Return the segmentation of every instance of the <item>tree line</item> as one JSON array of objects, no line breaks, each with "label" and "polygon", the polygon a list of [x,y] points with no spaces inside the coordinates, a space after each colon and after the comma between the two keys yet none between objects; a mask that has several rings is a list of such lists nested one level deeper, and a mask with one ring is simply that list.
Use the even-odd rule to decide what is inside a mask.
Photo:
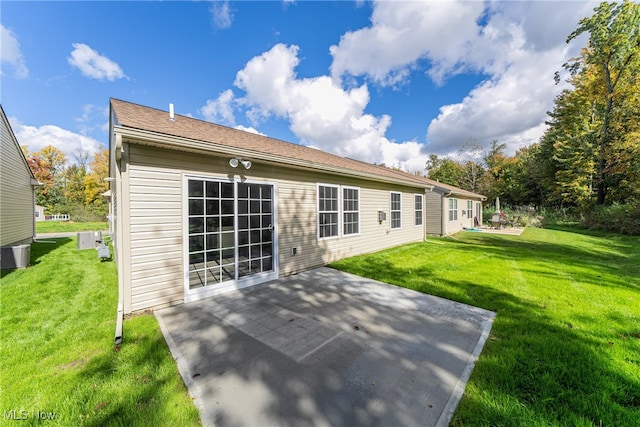
[{"label": "tree line", "polygon": [[[629,1],[619,3],[602,3],[594,9],[594,14],[580,21],[577,29],[568,36],[567,43],[585,33],[589,35],[588,44],[581,51],[580,55],[564,64],[570,86],[556,97],[553,111],[548,113],[547,129],[538,142],[520,149],[512,157],[505,154],[506,145],[494,140],[486,150],[473,140],[463,146],[456,158],[431,155],[426,165],[427,177],[485,195],[491,201],[498,197],[505,205],[562,208],[578,213],[585,224],[640,234],[640,5]],[[561,79],[559,71],[555,76],[557,84]]]},{"label": "tree line", "polygon": [[21,147],[29,165],[36,179],[41,184],[36,191],[36,205],[45,206],[45,214],[69,214],[72,221],[105,221],[108,210],[108,201],[103,195],[110,187],[105,180],[109,175],[109,153],[106,149],[98,152],[92,157],[85,153],[78,154],[76,163],[70,163],[64,152],[53,146],[49,145],[36,152],[30,152],[26,146]]}]

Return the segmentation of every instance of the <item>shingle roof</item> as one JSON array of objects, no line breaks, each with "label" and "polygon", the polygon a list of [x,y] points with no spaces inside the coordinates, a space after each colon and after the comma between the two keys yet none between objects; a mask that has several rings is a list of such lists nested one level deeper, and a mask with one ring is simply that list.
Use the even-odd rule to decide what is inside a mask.
[{"label": "shingle roof", "polygon": [[289,159],[301,160],[320,168],[324,166],[344,171],[344,173],[355,172],[377,178],[383,181],[406,182],[407,185],[428,188],[440,184],[422,177],[389,168],[339,156],[315,149],[236,129],[189,117],[176,114],[174,120],[170,120],[168,112],[112,98],[110,103],[115,116],[115,126],[136,129],[208,143],[247,150],[259,154],[267,154],[281,158],[284,163]]}]

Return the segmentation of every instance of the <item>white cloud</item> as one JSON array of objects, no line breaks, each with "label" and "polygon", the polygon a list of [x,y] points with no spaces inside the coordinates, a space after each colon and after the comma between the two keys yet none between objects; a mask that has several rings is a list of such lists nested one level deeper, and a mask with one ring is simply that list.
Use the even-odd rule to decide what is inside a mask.
[{"label": "white cloud", "polygon": [[[421,151],[440,154],[455,152],[469,137],[487,145],[493,138],[506,143],[511,154],[521,145],[534,143],[544,130],[545,113],[553,107],[553,100],[564,86],[554,84],[553,75],[584,42],[565,45],[566,37],[577,25],[580,18],[590,15],[595,2],[472,2],[456,0],[447,2],[375,2],[370,27],[344,34],[339,44],[330,48],[334,61],[330,69],[335,80],[351,75],[363,76],[380,85],[401,85],[410,73],[424,67],[429,77],[437,84],[446,84],[446,79],[461,72],[488,76],[460,102],[441,107],[440,114],[428,125],[427,146]],[[410,78],[421,78],[416,72]]]},{"label": "white cloud", "polygon": [[464,68],[461,59],[467,56],[471,47],[468,42],[476,37],[479,30],[477,20],[482,14],[484,6],[482,2],[472,1],[403,2],[379,1],[374,3],[374,9],[371,19],[372,26],[344,34],[337,46],[331,46],[330,51],[333,57],[331,68],[332,76],[339,79],[343,74],[365,75],[380,85],[396,85],[406,80],[407,76],[416,66],[417,61],[423,58],[429,58],[433,61],[430,73],[435,82],[442,83],[445,75],[455,70],[460,73]]},{"label": "white cloud", "polygon": [[[578,2],[489,2],[452,0],[448,2],[410,2],[374,1],[370,26],[344,34],[337,45],[330,48],[333,59],[329,75],[300,79],[294,70],[299,63],[299,47],[280,44],[252,59],[236,75],[235,86],[245,92],[244,96],[235,99],[230,91],[222,93],[217,100],[209,101],[201,112],[232,123],[233,110],[242,107],[254,125],[273,116],[287,120],[293,133],[308,146],[369,162],[398,166],[410,171],[423,171],[428,153],[445,154],[455,153],[471,138],[486,146],[493,138],[508,144],[508,153],[536,141],[545,129],[546,112],[552,108],[554,98],[564,86],[554,84],[553,74],[584,42],[566,46],[565,40],[580,18],[589,15],[594,3]],[[445,84],[450,77],[461,73],[470,73],[485,78],[458,103],[442,106],[437,118],[425,117],[426,141],[392,141],[385,136],[392,120],[388,115],[375,116],[366,112],[370,99],[368,84],[354,84],[356,76],[365,76],[368,82],[382,86],[400,86],[408,80],[428,77],[437,84]]]},{"label": "white cloud", "polygon": [[77,156],[82,153],[86,153],[92,156],[97,152],[104,149],[103,145],[93,138],[66,130],[54,125],[46,125],[38,127],[25,125],[21,123],[15,118],[9,118],[13,130],[20,145],[26,145],[30,152],[34,152],[39,151],[46,146],[51,145],[59,149],[64,152],[68,159],[75,160]]},{"label": "white cloud", "polygon": [[307,145],[340,155],[374,163],[383,163],[413,170],[423,170],[426,156],[420,154],[419,144],[412,142],[398,144],[387,139],[385,134],[392,121],[389,116],[376,117],[363,111],[371,99],[366,85],[345,90],[327,75],[313,78],[298,78],[294,70],[299,63],[297,46],[278,44],[269,51],[251,59],[242,70],[237,73],[235,85],[247,93],[241,100],[249,118],[256,123],[272,115],[289,120],[291,131]]},{"label": "white cloud", "polygon": [[247,132],[253,133],[258,135],[267,136],[267,135],[263,133],[252,127],[246,127],[242,125],[239,125],[235,127],[236,129],[241,130]]},{"label": "white cloud", "polygon": [[[539,126],[546,120],[546,112],[552,109],[554,96],[560,89],[554,82],[552,71],[560,58],[564,57],[563,49],[558,49],[536,57],[536,63],[532,63],[529,57],[513,62],[508,69],[494,79],[485,81],[473,90],[459,103],[444,106],[440,108],[440,114],[429,124],[427,137],[430,142],[424,149],[430,152],[443,153],[460,146],[471,137],[486,145],[494,139],[508,144],[508,152],[512,154],[523,144],[530,145],[538,140],[544,128]],[[541,132],[530,133],[531,129],[537,129]]]},{"label": "white cloud", "polygon": [[[537,142],[546,128],[547,111],[553,110],[555,96],[568,85],[564,82],[556,86],[553,78],[554,72],[560,70],[563,63],[570,57],[576,54],[585,41],[579,41],[570,45],[565,44],[566,37],[575,27],[579,19],[590,14],[593,3],[558,2],[553,4],[542,2],[525,3],[521,2],[505,2],[491,10],[491,15],[478,38],[473,41],[474,50],[466,59],[491,77],[474,88],[460,103],[442,106],[439,115],[429,123],[427,135],[428,144],[422,151],[441,154],[453,151],[469,138],[473,138],[486,146],[493,138],[507,145],[507,153],[512,154],[520,147]],[[549,32],[554,34],[553,38],[548,37]]]},{"label": "white cloud", "polygon": [[230,8],[228,1],[224,1],[214,0],[211,5],[210,12],[212,16],[212,24],[214,28],[219,29],[226,29],[231,27],[233,20],[233,14]]},{"label": "white cloud", "polygon": [[74,49],[71,53],[68,59],[69,64],[77,68],[87,77],[100,80],[114,81],[118,79],[126,77],[120,66],[115,62],[105,56],[100,54],[89,46],[83,43],[72,43]]},{"label": "white cloud", "polygon": [[87,135],[95,130],[99,130],[104,132],[108,131],[109,123],[109,106],[99,106],[92,104],[87,104],[83,106],[83,111],[81,116],[74,119],[78,124],[78,128],[83,135]]},{"label": "white cloud", "polygon": [[229,89],[227,89],[219,95],[217,99],[213,100],[207,100],[206,104],[200,109],[200,112],[207,121],[233,126],[235,125],[234,106],[235,101],[233,92]]},{"label": "white cloud", "polygon": [[[12,69],[14,78],[26,78],[29,73],[24,57],[20,48],[20,44],[17,37],[12,30],[7,28],[0,24],[0,59],[2,64],[8,64]],[[4,75],[4,73],[0,68],[0,75]]]}]

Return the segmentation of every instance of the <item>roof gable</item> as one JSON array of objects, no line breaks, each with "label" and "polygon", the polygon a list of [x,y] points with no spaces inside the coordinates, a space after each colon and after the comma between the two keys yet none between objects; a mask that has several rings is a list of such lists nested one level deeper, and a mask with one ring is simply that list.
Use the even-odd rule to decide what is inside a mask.
[{"label": "roof gable", "polygon": [[37,182],[33,173],[33,172],[30,168],[25,156],[15,135],[12,129],[8,119],[1,104],[0,105],[0,111],[1,119],[6,130],[11,140],[15,150],[17,150],[18,154],[20,157],[25,168],[33,181],[31,182],[35,185]]}]

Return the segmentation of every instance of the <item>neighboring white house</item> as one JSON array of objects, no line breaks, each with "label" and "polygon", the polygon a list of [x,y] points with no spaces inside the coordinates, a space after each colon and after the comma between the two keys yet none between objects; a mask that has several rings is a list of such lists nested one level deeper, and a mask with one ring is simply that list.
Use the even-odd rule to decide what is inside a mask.
[{"label": "neighboring white house", "polygon": [[435,188],[433,183],[421,177],[334,155],[318,150],[119,100],[110,101],[110,225],[118,270],[120,312],[127,313],[185,302],[252,285],[326,264],[341,258],[424,240],[426,235],[427,197]]},{"label": "neighboring white house", "polygon": [[465,228],[473,228],[482,226],[482,203],[486,200],[485,196],[464,190],[456,187],[431,180],[426,181],[433,186],[433,191],[426,194],[426,201],[427,221],[426,231],[427,235],[447,235],[455,233]]},{"label": "neighboring white house", "polygon": [[34,186],[38,184],[32,173],[1,105],[0,106],[0,137],[1,141],[0,154],[0,247],[2,247],[2,268],[15,268],[19,251],[29,250],[20,246],[30,244],[35,236],[35,226],[34,213],[35,199]]},{"label": "neighboring white house", "polygon": [[35,205],[35,220],[38,221],[45,221],[45,206]]}]

